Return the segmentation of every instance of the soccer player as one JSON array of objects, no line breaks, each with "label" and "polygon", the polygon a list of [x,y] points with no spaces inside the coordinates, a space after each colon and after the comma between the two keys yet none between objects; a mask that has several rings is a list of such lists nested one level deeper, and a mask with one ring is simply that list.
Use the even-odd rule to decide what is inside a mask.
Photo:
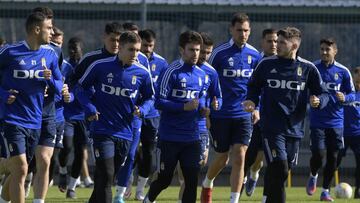
[{"label": "soccer player", "polygon": [[[249,174],[246,179],[245,187],[246,193],[249,197],[252,195],[255,189],[259,176],[259,172],[263,165],[263,160],[264,156],[263,151],[261,131],[260,129],[259,112],[257,108],[253,113],[255,115],[253,121],[253,130],[251,139],[245,158],[245,162],[244,173],[245,175]],[[276,30],[272,29],[265,29],[262,33],[261,47],[263,51],[261,54],[263,57],[267,57],[271,56],[276,55],[277,35]],[[243,186],[241,191],[245,190]]]},{"label": "soccer player", "polygon": [[[135,199],[140,200],[144,200],[144,188],[150,175],[154,151],[155,148],[160,118],[159,112],[152,106],[149,112],[145,114],[142,123],[141,129],[137,129],[135,128],[133,133],[135,133],[132,145],[134,144],[137,135],[140,135],[141,147],[140,153],[138,156],[137,163],[139,176],[138,177]],[[150,67],[150,70],[154,87],[158,87],[158,78],[161,72],[162,72],[167,68],[168,64],[166,60],[155,52],[154,51],[156,40],[156,36],[153,30],[148,29],[138,32],[142,40],[141,47],[141,51],[148,59]],[[116,191],[117,193],[114,199],[114,202],[121,202],[124,197],[128,198],[132,182],[129,178],[130,174],[128,174],[126,179],[122,178],[117,183]],[[134,148],[131,147],[127,161],[131,161],[130,165],[126,163],[122,170],[126,169],[130,173],[131,173],[135,156],[135,152],[138,142]],[[126,187],[126,192],[124,191]]]},{"label": "soccer player", "polygon": [[[31,160],[35,152],[35,148],[39,140],[40,134],[45,87],[48,86],[48,89],[54,89],[55,93],[60,93],[63,85],[61,78],[61,74],[58,67],[58,58],[54,50],[46,44],[49,44],[53,33],[52,26],[52,19],[40,12],[34,12],[27,17],[26,24],[27,37],[25,41],[6,47],[0,51],[0,67],[2,74],[1,88],[9,91],[7,96],[3,97],[7,102],[6,108],[4,114],[4,135],[7,140],[10,153],[10,157],[8,162],[8,166],[11,173],[6,181],[2,195],[2,201],[24,202],[24,183],[28,168],[28,164]],[[35,198],[33,202],[44,202],[44,200]]]},{"label": "soccer player", "polygon": [[202,183],[203,189],[201,195],[201,203],[208,203],[212,201],[211,197],[214,179],[226,165],[231,155],[232,165],[230,179],[231,190],[230,203],[238,202],[244,177],[244,168],[245,154],[250,141],[252,129],[251,114],[244,111],[240,103],[244,101],[247,90],[247,84],[257,63],[261,57],[258,51],[253,47],[247,43],[250,33],[250,19],[245,13],[235,13],[231,21],[230,30],[232,38],[227,42],[217,47],[213,52],[208,62],[217,70],[223,95],[223,101],[222,108],[218,111],[211,111],[211,126],[210,130],[213,142],[213,146],[216,153],[214,160],[209,167],[205,178]]},{"label": "soccer player", "polygon": [[51,43],[55,44],[59,47],[62,47],[63,44],[64,32],[57,27],[55,26],[53,27],[54,35],[52,37]]},{"label": "soccer player", "polygon": [[318,171],[322,166],[324,158],[326,154],[326,163],[323,174],[323,189],[320,198],[321,201],[333,201],[329,191],[331,182],[333,178],[336,167],[339,150],[343,148],[343,140],[344,120],[343,103],[350,102],[355,100],[353,81],[349,70],[334,59],[338,51],[336,41],[332,38],[326,38],[321,40],[320,41],[320,54],[321,60],[314,62],[323,79],[325,85],[331,96],[328,105],[323,109],[311,109],[310,114],[310,127],[311,149],[312,155],[310,161],[310,167],[311,173],[307,184],[306,191],[308,195],[313,195],[316,190],[316,186],[318,175]]},{"label": "soccer player", "polygon": [[4,37],[2,36],[0,36],[0,48],[4,46],[6,43],[6,41]]},{"label": "soccer player", "polygon": [[347,148],[351,148],[354,153],[355,157],[356,164],[355,175],[355,190],[354,199],[360,199],[360,67],[353,68],[353,78],[355,86],[356,91],[355,95],[355,101],[344,104],[344,138],[345,148],[341,149],[339,155],[337,164],[338,168],[342,159],[346,154]]},{"label": "soccer player", "polygon": [[208,111],[205,107],[204,92],[205,72],[196,65],[198,61],[202,39],[199,33],[192,31],[186,31],[180,35],[179,40],[181,59],[174,61],[161,75],[158,89],[156,92],[155,107],[161,111],[161,115],[159,131],[159,144],[158,146],[160,158],[157,168],[157,179],[151,183],[150,188],[143,202],[145,203],[154,202],[160,192],[168,187],[171,182],[176,165],[179,161],[182,169],[185,181],[185,190],[182,198],[183,202],[192,203],[196,202],[197,183],[200,167],[201,143],[199,129],[198,125],[202,115]]},{"label": "soccer player", "polygon": [[[106,58],[92,63],[84,75],[78,82],[84,90],[94,87],[95,91],[94,95],[90,98],[88,94],[82,91],[79,98],[85,109],[86,114],[89,121],[94,121],[91,125],[91,131],[94,142],[94,147],[96,160],[95,183],[93,192],[89,201],[91,203],[95,203],[99,202],[110,203],[112,199],[111,190],[113,179],[116,169],[124,163],[132,137],[132,121],[135,117],[140,117],[145,110],[152,104],[153,93],[153,88],[150,73],[147,68],[137,62],[137,56],[140,50],[141,44],[141,38],[135,33],[127,31],[121,34],[119,41],[120,44],[119,49],[118,56]],[[141,102],[137,101],[140,99],[141,94]],[[134,105],[137,103],[141,105]]]},{"label": "soccer player", "polygon": [[298,151],[301,137],[304,135],[304,120],[308,99],[310,94],[310,104],[312,108],[324,108],[328,101],[327,89],[323,87],[321,77],[314,64],[303,59],[296,55],[301,42],[301,31],[294,27],[288,27],[278,31],[277,56],[268,57],[263,59],[259,64],[255,70],[250,81],[246,101],[243,102],[244,109],[251,113],[259,103],[259,96],[261,95],[260,106],[261,126],[261,130],[264,140],[264,151],[267,162],[266,176],[265,181],[263,203],[285,203],[285,192],[284,185],[288,174],[288,170],[297,163]]}]

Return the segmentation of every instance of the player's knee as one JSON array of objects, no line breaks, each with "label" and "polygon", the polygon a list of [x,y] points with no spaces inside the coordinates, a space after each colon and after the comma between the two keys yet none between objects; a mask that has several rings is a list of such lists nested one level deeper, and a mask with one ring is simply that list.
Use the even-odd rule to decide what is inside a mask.
[{"label": "player's knee", "polygon": [[229,160],[229,156],[228,153],[217,153],[216,158],[216,162],[220,165],[224,167],[226,166]]},{"label": "player's knee", "polygon": [[10,158],[9,163],[8,161],[10,172],[11,170],[11,175],[15,177],[24,177],[27,175],[28,171],[28,165],[25,156],[22,157],[21,155],[19,156],[18,156]]}]

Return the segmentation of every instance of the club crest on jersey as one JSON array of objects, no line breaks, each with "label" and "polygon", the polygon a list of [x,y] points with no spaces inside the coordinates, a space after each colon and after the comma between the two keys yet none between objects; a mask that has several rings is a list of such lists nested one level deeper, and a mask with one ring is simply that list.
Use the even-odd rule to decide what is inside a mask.
[{"label": "club crest on jersey", "polygon": [[186,88],[186,84],[187,80],[184,78],[183,77],[180,81],[181,85],[181,87]]},{"label": "club crest on jersey", "polygon": [[297,74],[298,76],[302,76],[302,69],[299,65],[297,69]]},{"label": "club crest on jersey", "polygon": [[135,85],[137,80],[137,76],[133,75],[135,76],[132,76],[132,84]]},{"label": "club crest on jersey", "polygon": [[95,149],[95,157],[98,157],[96,158],[100,157],[100,154],[98,149]]},{"label": "club crest on jersey", "polygon": [[107,79],[108,83],[112,83],[113,80],[113,76],[114,77],[112,73],[110,73],[107,75]]},{"label": "club crest on jersey", "polygon": [[234,60],[231,56],[228,60],[229,66],[232,66],[230,67],[234,66]]},{"label": "club crest on jersey", "polygon": [[207,75],[205,75],[205,83],[206,85],[209,81],[209,76]]},{"label": "club crest on jersey", "polygon": [[14,150],[12,144],[9,144],[8,147],[10,152],[13,152]]},{"label": "club crest on jersey", "polygon": [[198,78],[199,86],[202,86],[202,79],[200,77]]},{"label": "club crest on jersey", "polygon": [[151,70],[154,71],[156,70],[156,64],[154,64],[151,66]]},{"label": "club crest on jersey", "polygon": [[335,73],[334,78],[334,80],[338,80],[339,78],[339,77],[338,73]]},{"label": "club crest on jersey", "polygon": [[273,158],[275,158],[277,155],[275,148],[274,150],[273,148],[272,153]]},{"label": "club crest on jersey", "polygon": [[252,60],[252,58],[249,54],[247,60],[248,64],[251,64]]}]

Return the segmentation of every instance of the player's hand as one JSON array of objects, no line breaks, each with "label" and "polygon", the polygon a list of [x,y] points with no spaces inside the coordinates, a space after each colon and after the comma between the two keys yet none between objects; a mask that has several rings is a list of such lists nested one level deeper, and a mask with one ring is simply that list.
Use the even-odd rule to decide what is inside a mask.
[{"label": "player's hand", "polygon": [[211,103],[211,105],[214,110],[218,110],[219,108],[219,103],[215,95]]},{"label": "player's hand", "polygon": [[133,115],[139,117],[141,117],[141,112],[139,107],[135,105]]},{"label": "player's hand", "polygon": [[10,94],[6,102],[8,104],[12,104],[16,99],[16,94],[20,93],[16,90],[12,89],[11,89],[8,91]]},{"label": "player's hand", "polygon": [[252,119],[253,125],[257,123],[260,119],[260,115],[258,110],[254,110],[252,113]]},{"label": "player's hand", "polygon": [[210,113],[210,109],[208,108],[204,107],[200,109],[200,114],[201,116],[206,118],[209,117]]},{"label": "player's hand", "polygon": [[199,105],[199,101],[198,99],[194,99],[184,104],[184,110],[187,111],[192,111],[197,109]]},{"label": "player's hand", "polygon": [[311,95],[310,98],[310,103],[311,107],[316,108],[320,105],[320,100],[317,96],[313,95]]},{"label": "player's hand", "polygon": [[91,122],[92,121],[98,121],[99,120],[99,116],[100,114],[101,113],[97,112],[95,114],[88,117],[87,120]]},{"label": "player's hand", "polygon": [[52,75],[52,71],[51,70],[47,68],[45,61],[46,60],[42,60],[42,65],[44,69],[43,73],[45,80],[50,80]]},{"label": "player's hand", "polygon": [[344,93],[340,92],[336,92],[336,96],[339,101],[341,102],[345,102],[345,97]]},{"label": "player's hand", "polygon": [[69,90],[69,89],[67,84],[63,84],[63,86],[61,92],[63,94],[70,91]]},{"label": "player's hand", "polygon": [[248,112],[253,112],[255,109],[255,103],[253,101],[249,100],[244,100],[246,101],[242,102],[242,105],[245,111]]},{"label": "player's hand", "polygon": [[68,85],[66,84],[64,84],[61,92],[63,97],[64,102],[66,103],[70,103],[71,97],[71,95],[69,91],[68,90]]}]

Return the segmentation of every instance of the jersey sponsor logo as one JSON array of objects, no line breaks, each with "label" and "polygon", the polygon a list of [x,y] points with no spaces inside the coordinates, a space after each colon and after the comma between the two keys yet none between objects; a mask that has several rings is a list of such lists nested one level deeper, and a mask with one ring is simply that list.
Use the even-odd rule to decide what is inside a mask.
[{"label": "jersey sponsor logo", "polygon": [[302,68],[303,67],[298,66],[297,70],[297,74],[298,76],[302,76],[302,71],[303,73]]},{"label": "jersey sponsor logo", "polygon": [[324,83],[327,89],[329,90],[340,91],[341,84],[339,83],[340,84],[333,83],[329,83],[331,82],[327,83],[326,82]]},{"label": "jersey sponsor logo", "polygon": [[107,75],[107,79],[108,83],[112,83],[113,80],[113,76],[114,77],[112,73],[110,73]]},{"label": "jersey sponsor logo", "polygon": [[44,70],[14,70],[13,75],[14,78],[21,79],[31,79],[35,78],[42,79],[44,78],[43,73]]},{"label": "jersey sponsor logo", "polygon": [[229,66],[233,67],[234,65],[234,60],[231,56],[228,60]]},{"label": "jersey sponsor logo", "polygon": [[305,82],[295,81],[290,81],[274,79],[267,79],[268,87],[276,89],[281,89],[298,90],[304,90],[305,88],[306,83]]},{"label": "jersey sponsor logo", "polygon": [[251,64],[252,60],[252,58],[249,54],[247,60],[248,64]]},{"label": "jersey sponsor logo", "polygon": [[223,76],[226,77],[241,77],[250,78],[253,72],[253,69],[224,69],[223,72]]},{"label": "jersey sponsor logo", "polygon": [[334,76],[334,80],[338,80],[339,78],[339,77],[338,73],[335,73]]},{"label": "jersey sponsor logo", "polygon": [[151,69],[153,71],[157,70],[156,69],[156,64],[152,64]]},{"label": "jersey sponsor logo", "polygon": [[133,75],[135,76],[132,76],[132,84],[135,85],[137,80],[137,76]]},{"label": "jersey sponsor logo", "polygon": [[135,98],[137,96],[138,90],[127,89],[127,88],[116,87],[108,85],[102,84],[101,91],[107,94],[113,95],[126,97],[131,98]]},{"label": "jersey sponsor logo", "polygon": [[19,65],[26,65],[25,61],[22,59],[19,63]]},{"label": "jersey sponsor logo", "polygon": [[200,91],[185,90],[173,89],[172,92],[172,97],[179,98],[181,98],[194,99],[199,97],[199,93]]},{"label": "jersey sponsor logo", "polygon": [[186,84],[187,82],[186,78],[182,78],[180,81],[181,85],[181,87],[186,88]]}]

